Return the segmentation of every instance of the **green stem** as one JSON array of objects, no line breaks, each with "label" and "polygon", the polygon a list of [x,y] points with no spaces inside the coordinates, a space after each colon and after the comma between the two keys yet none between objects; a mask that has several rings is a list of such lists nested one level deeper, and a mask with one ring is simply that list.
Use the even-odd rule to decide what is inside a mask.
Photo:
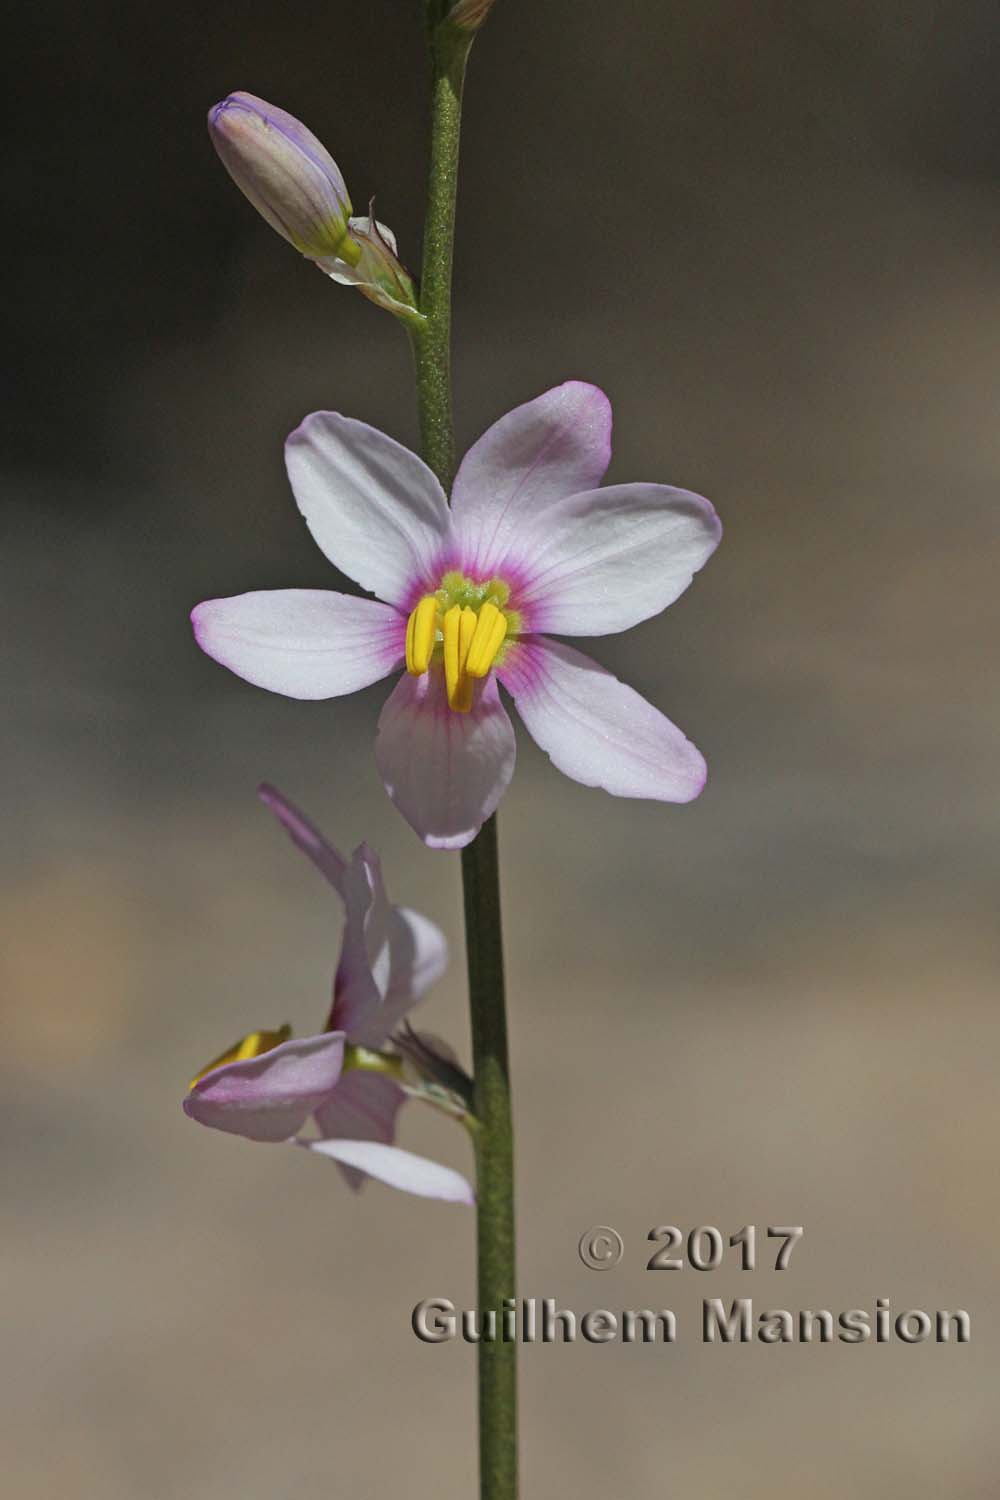
[{"label": "green stem", "polygon": [[411,331],[416,367],[417,395],[423,457],[449,492],[454,475],[455,460],[450,361],[452,270],[463,88],[470,38],[456,35],[446,22],[434,24],[435,0],[430,0],[432,74],[431,147],[419,308],[428,321],[423,328]]},{"label": "green stem", "polygon": [[[513,1142],[504,983],[496,815],[485,823],[476,839],[462,851],[462,864],[475,1088],[477,1196],[478,1309],[496,1313],[498,1335],[503,1326],[503,1302],[516,1296],[513,1154]],[[517,1494],[517,1401],[516,1342],[479,1343],[480,1492],[484,1500],[514,1500]]]},{"label": "green stem", "polygon": [[[475,1087],[477,1194],[477,1302],[481,1314],[496,1313],[498,1341],[478,1344],[480,1468],[480,1500],[517,1500],[516,1343],[499,1340],[504,1301],[515,1296],[514,1179],[496,820],[492,816],[462,855],[462,867]],[[454,476],[455,458],[450,362],[451,285],[462,98],[465,67],[471,40],[441,19],[445,0],[428,0],[427,9],[433,69],[431,151],[420,304],[427,325],[412,332],[422,455],[448,492]]]}]

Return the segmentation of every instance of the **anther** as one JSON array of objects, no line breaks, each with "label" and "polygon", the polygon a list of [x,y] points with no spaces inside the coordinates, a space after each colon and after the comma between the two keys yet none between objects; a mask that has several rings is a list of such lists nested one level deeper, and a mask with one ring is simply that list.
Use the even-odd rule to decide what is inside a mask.
[{"label": "anther", "polygon": [[420,600],[408,618],[406,634],[406,664],[408,672],[418,676],[426,672],[430,664],[436,638],[438,602],[435,596],[427,595]]},{"label": "anther", "polygon": [[455,605],[445,613],[443,621],[445,678],[449,706],[457,712],[467,712],[471,709],[474,683],[464,670],[470,647],[477,628],[476,612],[467,606]]},{"label": "anther", "polygon": [[493,664],[507,633],[508,623],[505,614],[491,602],[487,601],[481,606],[475,631],[465,664],[465,670],[472,678],[482,678],[487,675]]}]

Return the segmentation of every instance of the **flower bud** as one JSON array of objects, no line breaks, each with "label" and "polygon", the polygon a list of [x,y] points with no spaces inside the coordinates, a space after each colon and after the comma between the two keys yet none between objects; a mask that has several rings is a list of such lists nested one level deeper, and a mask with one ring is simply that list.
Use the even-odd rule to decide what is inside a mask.
[{"label": "flower bud", "polygon": [[446,16],[450,24],[464,31],[475,32],[483,25],[495,0],[457,0]]},{"label": "flower bud", "polygon": [[238,92],[213,107],[208,116],[209,131],[216,151],[233,180],[265,220],[303,255],[313,260],[335,256],[353,266],[362,254],[348,234],[351,205],[340,169],[318,139],[294,116],[248,93]]}]

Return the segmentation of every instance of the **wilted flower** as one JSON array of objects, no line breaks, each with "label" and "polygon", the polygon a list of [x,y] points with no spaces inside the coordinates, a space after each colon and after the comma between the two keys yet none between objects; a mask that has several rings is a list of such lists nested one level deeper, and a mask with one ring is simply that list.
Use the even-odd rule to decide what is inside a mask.
[{"label": "wilted flower", "polygon": [[398,258],[393,232],[369,216],[352,218],[352,205],[339,167],[319,139],[291,114],[247,92],[236,92],[214,106],[207,115],[211,139],[229,175],[267,222],[300,252],[338,282],[354,285],[373,301],[412,323],[420,321],[413,282]]},{"label": "wilted flower", "polygon": [[[289,1027],[252,1033],[197,1074],[183,1103],[185,1112],[201,1124],[259,1141],[294,1143],[338,1161],[351,1186],[359,1186],[368,1175],[418,1195],[472,1203],[472,1188],[458,1172],[394,1146],[398,1111],[409,1095],[420,1094],[436,1104],[447,1098],[455,1114],[463,1112],[458,1093],[407,1082],[407,1057],[437,1050],[439,1045],[408,1030],[398,1051],[391,1044],[392,1032],[447,966],[447,945],[438,928],[421,914],[389,903],[377,856],[364,844],[347,861],[285,797],[267,785],[260,792],[292,838],[336,890],[345,907],[345,926],[327,1030],[315,1036],[292,1040]],[[319,1131],[318,1139],[298,1135],[312,1117]]]},{"label": "wilted flower", "polygon": [[407,666],[381,713],[375,757],[390,796],[418,834],[432,847],[457,848],[467,844],[496,807],[511,778],[515,759],[514,729],[498,695],[497,680],[510,692],[531,735],[565,774],[615,795],[684,803],[698,795],[705,781],[704,759],[681,731],[639,695],[589,658],[550,638],[548,634],[600,635],[622,631],[662,610],[681,594],[718,544],[722,529],[710,503],[692,492],[645,482],[599,488],[610,458],[611,410],[606,396],[592,385],[569,381],[505,415],[472,446],[458,470],[450,506],[434,474],[416,455],[364,423],[327,412],[311,414],[287,441],[286,463],[294,495],[314,538],[331,562],[379,598],[365,599],[319,590],[262,591],[201,603],[192,614],[197,642],[209,655],[251,683],[299,699],[319,699],[351,693]]}]

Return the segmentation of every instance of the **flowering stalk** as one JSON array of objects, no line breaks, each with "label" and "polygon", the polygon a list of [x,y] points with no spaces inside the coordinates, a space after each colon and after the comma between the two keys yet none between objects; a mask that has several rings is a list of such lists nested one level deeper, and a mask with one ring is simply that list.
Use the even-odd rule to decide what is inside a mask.
[{"label": "flowering stalk", "polygon": [[[475,1133],[477,1185],[477,1288],[479,1309],[495,1309],[500,1329],[503,1299],[515,1297],[516,1271],[514,1209],[513,1144],[503,962],[496,819],[494,813],[471,844],[461,850],[474,1070],[474,1108],[480,1127]],[[479,1343],[480,1482],[482,1500],[514,1500],[517,1494],[517,1423],[516,1342]]]},{"label": "flowering stalk", "polygon": [[447,494],[450,490],[455,470],[455,457],[450,368],[451,288],[462,100],[466,64],[474,33],[461,33],[440,18],[442,0],[428,0],[428,25],[432,66],[431,147],[424,231],[420,308],[427,320],[426,327],[412,333],[423,458],[437,475]]},{"label": "flowering stalk", "polygon": [[[515,1297],[515,1251],[513,1197],[513,1158],[496,823],[495,814],[461,852],[475,1089],[477,1192],[477,1302],[481,1313],[495,1308],[499,1328],[504,1299]],[[422,453],[448,493],[454,477],[455,453],[450,367],[451,286],[462,98],[466,62],[475,31],[458,28],[447,19],[449,0],[426,0],[432,67],[432,131],[420,305],[427,325],[412,332]],[[478,1343],[479,1383],[480,1489],[482,1500],[514,1500],[517,1494],[516,1343]]]}]

